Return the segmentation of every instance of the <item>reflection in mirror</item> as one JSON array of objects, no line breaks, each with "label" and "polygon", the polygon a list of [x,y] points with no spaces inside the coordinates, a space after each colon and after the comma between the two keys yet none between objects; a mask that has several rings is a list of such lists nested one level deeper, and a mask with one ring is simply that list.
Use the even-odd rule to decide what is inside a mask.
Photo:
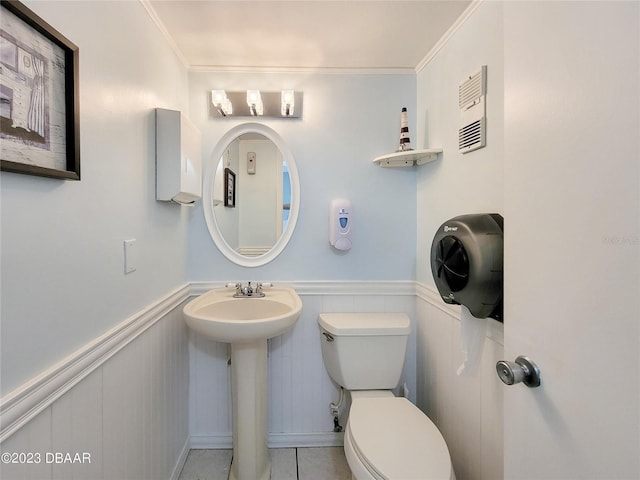
[{"label": "reflection in mirror", "polygon": [[[276,145],[263,135],[255,133],[246,133],[233,140],[219,160],[215,176],[213,193],[214,215],[221,233],[228,245],[241,255],[251,257],[265,254],[276,244],[285,229],[289,214],[291,195],[288,167]],[[229,169],[234,175],[228,175]],[[235,197],[235,202],[228,201]]]},{"label": "reflection in mirror", "polygon": [[236,264],[244,266],[256,266],[263,265],[274,259],[286,246],[295,228],[299,202],[299,183],[296,166],[293,157],[279,135],[264,125],[251,123],[236,126],[226,134],[215,149],[206,173],[203,200],[207,225],[212,238],[222,253]]}]

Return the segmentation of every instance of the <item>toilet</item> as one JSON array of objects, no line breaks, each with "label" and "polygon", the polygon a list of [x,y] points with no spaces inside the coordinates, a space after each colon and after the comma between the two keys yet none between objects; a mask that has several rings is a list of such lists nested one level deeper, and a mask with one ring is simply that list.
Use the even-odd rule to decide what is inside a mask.
[{"label": "toilet", "polygon": [[345,431],[344,442],[345,455],[354,480],[456,480],[448,449],[443,437],[431,420],[406,398],[395,397],[391,390],[397,387],[403,370],[408,337],[411,329],[409,317],[402,313],[320,313],[318,321],[320,327],[323,360],[331,378],[339,385],[350,392],[352,402]]}]

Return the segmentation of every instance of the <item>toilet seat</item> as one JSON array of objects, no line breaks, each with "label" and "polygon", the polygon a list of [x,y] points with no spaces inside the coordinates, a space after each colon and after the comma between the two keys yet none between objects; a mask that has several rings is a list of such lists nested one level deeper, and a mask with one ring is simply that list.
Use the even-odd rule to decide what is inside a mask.
[{"label": "toilet seat", "polygon": [[[405,398],[389,397],[356,397],[351,407],[345,435],[345,450],[355,475],[359,479],[357,470],[365,468],[370,475],[363,477],[382,480],[450,480],[455,478],[447,446],[441,434],[431,420]],[[355,468],[351,464],[355,460],[354,455],[362,464]]]}]

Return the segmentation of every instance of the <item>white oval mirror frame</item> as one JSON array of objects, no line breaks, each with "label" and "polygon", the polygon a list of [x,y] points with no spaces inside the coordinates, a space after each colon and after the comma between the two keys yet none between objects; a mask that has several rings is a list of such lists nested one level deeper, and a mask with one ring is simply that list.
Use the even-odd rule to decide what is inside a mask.
[{"label": "white oval mirror frame", "polygon": [[[292,154],[280,135],[268,126],[256,123],[245,123],[236,126],[229,130],[221,139],[216,146],[207,165],[204,179],[203,194],[203,203],[205,220],[212,239],[222,254],[235,264],[246,267],[256,267],[264,265],[272,261],[284,250],[293,234],[297,222],[300,200],[300,183],[296,164]],[[288,166],[291,185],[291,200],[289,216],[284,232],[269,251],[261,255],[253,257],[244,256],[235,251],[227,242],[222,234],[214,214],[213,205],[213,196],[214,180],[218,164],[229,146],[237,137],[249,133],[257,133],[262,135],[273,142],[280,151],[283,159]]]}]

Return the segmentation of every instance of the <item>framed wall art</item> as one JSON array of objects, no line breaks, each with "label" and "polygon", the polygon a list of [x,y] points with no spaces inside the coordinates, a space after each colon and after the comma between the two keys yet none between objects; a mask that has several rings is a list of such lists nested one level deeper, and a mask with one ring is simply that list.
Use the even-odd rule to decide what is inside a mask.
[{"label": "framed wall art", "polygon": [[224,173],[224,188],[225,194],[224,205],[227,207],[235,207],[236,199],[236,176],[234,172],[228,168],[225,168]]},{"label": "framed wall art", "polygon": [[21,3],[14,0],[0,0],[0,169],[6,171],[61,179],[80,180],[79,102],[78,47]]}]

